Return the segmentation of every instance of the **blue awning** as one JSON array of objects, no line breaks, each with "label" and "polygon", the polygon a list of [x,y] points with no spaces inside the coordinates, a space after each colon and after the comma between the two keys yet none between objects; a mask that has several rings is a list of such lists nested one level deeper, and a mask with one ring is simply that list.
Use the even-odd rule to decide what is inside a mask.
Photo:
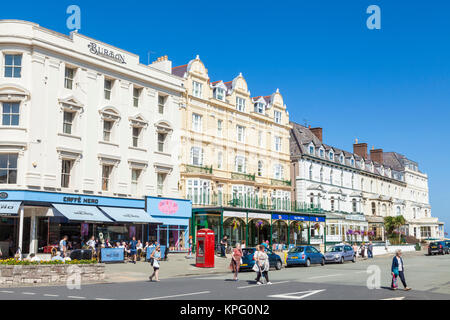
[{"label": "blue awning", "polygon": [[157,219],[164,224],[162,225],[174,226],[178,225],[183,226],[188,226],[189,224],[189,219],[183,218],[169,218],[159,217],[159,216],[155,218]]},{"label": "blue awning", "polygon": [[152,217],[143,209],[125,208],[113,207],[98,207],[114,220],[117,222],[145,223],[163,224],[162,222]]},{"label": "blue awning", "polygon": [[61,214],[65,217],[70,220],[80,221],[101,222],[114,222],[107,217],[95,206],[65,205],[67,204],[53,204],[53,207]]},{"label": "blue awning", "polygon": [[14,202],[7,201],[3,202],[0,202],[0,215],[3,216],[7,216],[18,215],[19,207],[20,209],[21,202]]}]

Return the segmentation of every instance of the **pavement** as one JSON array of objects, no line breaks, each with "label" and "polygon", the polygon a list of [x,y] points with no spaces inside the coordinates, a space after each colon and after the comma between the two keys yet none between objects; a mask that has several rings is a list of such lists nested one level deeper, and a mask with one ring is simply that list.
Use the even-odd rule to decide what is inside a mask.
[{"label": "pavement", "polygon": [[[314,265],[308,268],[298,267],[283,269],[279,271],[271,270],[269,274],[272,285],[256,285],[254,271],[240,273],[239,282],[232,281],[232,273],[225,271],[230,259],[217,258],[217,265],[215,269],[198,269],[193,266],[194,260],[180,260],[186,269],[181,271],[175,268],[177,260],[185,257],[170,258],[170,260],[161,264],[161,282],[149,282],[150,266],[146,263],[119,265],[108,265],[108,281],[115,279],[120,281],[98,284],[82,285],[79,290],[69,290],[66,286],[52,287],[37,287],[0,289],[0,300],[114,300],[118,299],[133,300],[230,300],[235,301],[250,300],[282,300],[286,301],[305,300],[424,300],[450,300],[450,255],[440,256],[425,256],[423,252],[404,254],[406,280],[413,290],[409,291],[398,290],[394,291],[390,290],[390,267],[393,256],[381,256],[373,259],[361,260],[356,263]],[[174,276],[181,272],[191,272],[189,276]],[[377,276],[379,288],[369,288],[367,284],[377,284]],[[121,278],[117,278],[121,266],[123,270]]]}]

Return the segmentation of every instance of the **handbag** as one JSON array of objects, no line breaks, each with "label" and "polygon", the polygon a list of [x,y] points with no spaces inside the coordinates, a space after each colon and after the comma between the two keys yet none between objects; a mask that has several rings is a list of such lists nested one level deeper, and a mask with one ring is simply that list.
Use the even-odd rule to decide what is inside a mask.
[{"label": "handbag", "polygon": [[396,277],[399,276],[399,271],[398,267],[394,267],[393,270],[393,272]]},{"label": "handbag", "polygon": [[254,270],[252,271],[259,272],[260,272],[260,269],[256,261],[252,269]]}]

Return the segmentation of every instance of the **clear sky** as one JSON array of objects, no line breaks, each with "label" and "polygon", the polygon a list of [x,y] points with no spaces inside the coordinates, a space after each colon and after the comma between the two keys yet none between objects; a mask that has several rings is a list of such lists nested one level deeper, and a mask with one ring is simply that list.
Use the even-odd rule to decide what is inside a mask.
[{"label": "clear sky", "polygon": [[[263,0],[191,1],[112,1],[35,1],[21,0],[19,4],[8,0],[1,4],[0,19],[18,19],[32,21],[51,29],[68,34],[66,8],[73,3],[81,7],[81,33],[140,55],[143,63],[147,63],[147,53],[151,51],[151,60],[167,54],[175,65],[185,64],[198,53],[208,69],[211,79],[230,81],[242,71],[253,96],[272,94],[279,87],[290,112],[291,120],[324,128],[325,143],[350,151],[355,138],[386,151],[396,151],[419,163],[421,170],[429,175],[430,195],[433,215],[446,222],[446,230],[450,230],[450,107],[450,0],[325,0],[267,1]],[[381,30],[369,30],[366,26],[367,15],[366,10],[369,5],[378,5],[381,9]]]}]

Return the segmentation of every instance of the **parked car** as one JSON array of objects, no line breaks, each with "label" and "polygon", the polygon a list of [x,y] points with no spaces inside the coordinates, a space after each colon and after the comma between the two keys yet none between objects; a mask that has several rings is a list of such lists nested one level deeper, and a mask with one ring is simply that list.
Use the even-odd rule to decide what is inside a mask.
[{"label": "parked car", "polygon": [[351,246],[347,245],[336,245],[332,247],[330,251],[324,254],[325,259],[326,263],[339,263],[343,264],[345,261],[349,261],[356,262],[356,254]]},{"label": "parked car", "polygon": [[296,265],[303,265],[308,267],[312,264],[318,264],[325,265],[325,258],[323,254],[313,246],[298,246],[291,248],[288,252],[286,262],[286,266],[288,267]]},{"label": "parked car", "polygon": [[434,242],[431,242],[428,247],[428,253],[429,255],[442,254],[442,255],[450,253],[450,249],[447,242],[445,241],[438,241]]},{"label": "parked car", "polygon": [[[253,257],[256,250],[256,248],[243,248],[242,250],[243,252],[242,263],[240,266],[240,270],[251,270],[255,264],[255,260],[253,260]],[[282,260],[280,256],[276,254],[270,249],[266,248],[266,252],[269,258],[269,263],[271,268],[275,268],[276,270],[280,270],[282,267]]]}]

